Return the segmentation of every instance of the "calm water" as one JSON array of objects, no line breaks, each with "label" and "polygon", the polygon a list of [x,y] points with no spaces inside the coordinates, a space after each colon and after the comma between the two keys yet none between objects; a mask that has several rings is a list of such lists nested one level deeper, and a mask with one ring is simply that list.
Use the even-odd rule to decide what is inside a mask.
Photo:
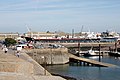
[{"label": "calm water", "polygon": [[[82,66],[72,66],[68,64],[64,64],[66,65],[59,65],[49,66],[47,67],[48,71],[59,74],[73,77],[77,79],[78,80],[120,80],[120,68],[115,68],[101,67],[90,67],[84,66],[86,67]],[[104,57],[101,59],[103,63],[104,62],[105,62],[114,64],[120,66],[120,59],[116,58],[118,59],[116,59],[112,57]],[[98,60],[98,58],[90,58],[93,59]]]}]

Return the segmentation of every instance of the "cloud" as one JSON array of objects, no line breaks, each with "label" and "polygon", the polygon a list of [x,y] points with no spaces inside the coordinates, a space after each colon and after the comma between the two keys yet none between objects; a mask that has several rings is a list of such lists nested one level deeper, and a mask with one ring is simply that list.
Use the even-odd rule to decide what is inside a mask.
[{"label": "cloud", "polygon": [[95,2],[89,1],[84,1],[84,2],[81,0],[75,0],[77,1],[70,0],[72,1],[64,0],[27,0],[24,2],[25,1],[18,3],[16,2],[14,5],[13,3],[9,4],[0,6],[0,11],[46,11],[53,10],[51,11],[56,10],[75,10],[79,12],[79,10],[85,9],[89,10],[90,9],[100,9],[104,8],[119,7],[120,5],[120,3],[114,3],[110,2],[110,3],[107,1],[96,1],[92,0]]}]

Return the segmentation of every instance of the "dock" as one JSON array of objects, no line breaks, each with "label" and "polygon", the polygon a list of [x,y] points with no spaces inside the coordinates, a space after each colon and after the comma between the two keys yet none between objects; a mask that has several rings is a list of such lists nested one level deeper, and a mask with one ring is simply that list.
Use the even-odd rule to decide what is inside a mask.
[{"label": "dock", "polygon": [[69,58],[75,61],[77,61],[77,63],[81,64],[79,65],[88,66],[92,66],[105,67],[119,67],[117,65],[106,63],[101,62],[89,59],[78,57],[72,54],[69,54]]}]

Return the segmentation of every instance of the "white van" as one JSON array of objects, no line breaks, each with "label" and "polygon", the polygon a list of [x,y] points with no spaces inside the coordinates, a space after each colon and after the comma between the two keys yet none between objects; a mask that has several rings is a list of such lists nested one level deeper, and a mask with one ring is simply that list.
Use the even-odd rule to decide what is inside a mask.
[{"label": "white van", "polygon": [[17,51],[21,51],[23,49],[27,49],[27,48],[31,49],[34,48],[33,45],[29,44],[18,44],[20,45],[16,45],[16,49]]}]

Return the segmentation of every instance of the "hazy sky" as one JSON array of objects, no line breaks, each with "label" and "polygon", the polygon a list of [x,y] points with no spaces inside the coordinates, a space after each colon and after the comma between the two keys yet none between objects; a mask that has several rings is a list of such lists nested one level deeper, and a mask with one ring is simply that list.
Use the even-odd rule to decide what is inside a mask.
[{"label": "hazy sky", "polygon": [[52,31],[52,32],[56,31],[60,31],[71,32],[73,28],[75,32],[80,32],[81,30],[82,25],[84,26],[83,29],[83,31],[89,31],[87,30],[98,32],[106,31],[107,30],[120,32],[120,0],[0,0],[0,32],[23,32],[21,33],[27,32],[27,25],[33,31],[41,31],[39,32],[46,31]]}]

